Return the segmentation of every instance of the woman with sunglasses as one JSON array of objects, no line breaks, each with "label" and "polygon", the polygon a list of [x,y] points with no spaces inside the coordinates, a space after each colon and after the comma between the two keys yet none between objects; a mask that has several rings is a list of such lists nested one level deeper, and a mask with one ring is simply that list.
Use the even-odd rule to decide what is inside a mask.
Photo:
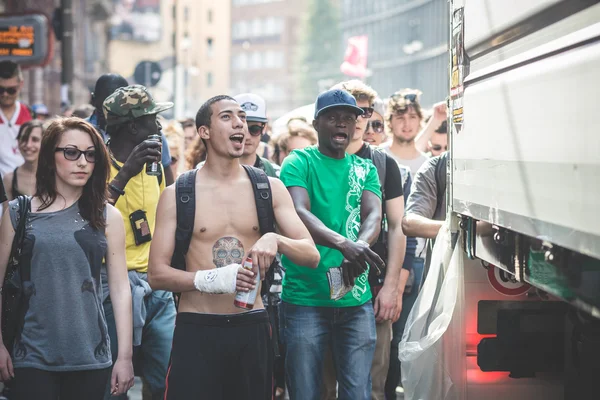
[{"label": "woman with sunglasses", "polygon": [[26,195],[31,196],[35,193],[36,179],[36,174],[43,131],[42,121],[34,120],[25,123],[20,127],[17,139],[19,149],[25,161],[21,166],[15,168],[13,172],[9,173],[4,176],[4,184],[7,190],[8,198],[11,200],[21,195]]},{"label": "woman with sunglasses", "polygon": [[379,146],[388,139],[385,133],[384,120],[385,110],[383,101],[379,98],[374,101],[373,108],[374,110],[371,117],[368,122],[365,131],[363,135],[363,140],[373,146]]},{"label": "woman with sunglasses", "polygon": [[[100,135],[89,123],[77,118],[65,118],[52,121],[42,139],[35,188],[25,226],[25,236],[20,264],[23,271],[29,270],[30,274],[23,286],[23,318],[10,355],[4,345],[0,343],[0,377],[2,381],[13,379],[13,399],[30,399],[59,400],[72,399],[101,400],[109,378],[113,393],[123,394],[133,385],[131,294],[126,270],[124,225],[120,213],[107,203],[107,183],[109,175],[109,157]],[[104,258],[108,267],[110,294],[115,308],[119,345],[119,354],[110,377],[111,356],[108,332],[101,300],[100,270]],[[3,282],[19,213],[17,200],[13,200],[4,215],[0,227],[0,282]]]}]

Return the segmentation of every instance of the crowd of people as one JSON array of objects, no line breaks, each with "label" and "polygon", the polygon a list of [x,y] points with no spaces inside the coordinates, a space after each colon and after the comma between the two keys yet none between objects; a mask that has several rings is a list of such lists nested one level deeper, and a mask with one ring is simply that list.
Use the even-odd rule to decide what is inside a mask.
[{"label": "crowd of people", "polygon": [[[0,379],[7,399],[126,399],[135,375],[142,377],[145,399],[394,399],[401,384],[401,367],[397,355],[405,324],[426,273],[427,239],[434,239],[445,216],[445,153],[448,147],[445,102],[436,103],[430,111],[422,108],[418,89],[400,89],[386,99],[361,80],[343,81],[317,96],[313,121],[300,116],[290,118],[283,133],[272,134],[266,101],[257,94],[219,95],[206,101],[193,119],[167,120],[160,115],[174,104],[156,102],[147,89],[113,73],[99,76],[89,102],[65,116],[53,116],[40,106],[30,108],[18,101],[24,78],[17,63],[0,61],[0,213],[0,281],[6,286],[19,279],[18,307],[1,310]],[[234,305],[236,293],[259,292],[251,311]],[[242,267],[250,259],[252,269]]]}]

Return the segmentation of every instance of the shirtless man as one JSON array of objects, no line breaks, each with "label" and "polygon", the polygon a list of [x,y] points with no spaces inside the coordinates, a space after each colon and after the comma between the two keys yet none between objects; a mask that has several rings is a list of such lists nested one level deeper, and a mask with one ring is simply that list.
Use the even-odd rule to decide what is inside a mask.
[{"label": "shirtless man", "polygon": [[[272,398],[272,363],[269,320],[260,297],[256,298],[253,311],[246,312],[234,306],[234,290],[245,291],[253,288],[254,274],[259,270],[262,278],[278,251],[298,264],[310,268],[317,268],[320,256],[308,231],[296,213],[292,200],[283,184],[277,179],[270,178],[275,219],[279,234],[269,233],[260,235],[253,190],[249,177],[239,162],[248,132],[245,113],[234,99],[228,96],[217,96],[207,101],[200,109],[196,117],[197,132],[206,145],[208,157],[204,167],[196,173],[196,211],[192,239],[186,258],[187,271],[175,269],[170,264],[175,245],[176,219],[175,185],[168,187],[161,196],[158,207],[155,235],[150,253],[149,282],[153,289],[162,289],[182,293],[178,311],[165,399],[238,399],[259,400]],[[242,269],[240,265],[248,254],[252,257],[254,268],[253,272]]]}]

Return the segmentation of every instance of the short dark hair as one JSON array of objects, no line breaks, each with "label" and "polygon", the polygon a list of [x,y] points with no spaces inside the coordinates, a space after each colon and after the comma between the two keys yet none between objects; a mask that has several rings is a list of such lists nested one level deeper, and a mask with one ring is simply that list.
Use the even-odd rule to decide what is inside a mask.
[{"label": "short dark hair", "polygon": [[94,89],[94,95],[95,99],[99,106],[101,113],[102,111],[101,106],[105,99],[109,96],[116,90],[119,88],[128,86],[129,84],[123,76],[116,74],[104,74],[100,76],[96,82]]},{"label": "short dark hair", "polygon": [[440,125],[435,131],[436,133],[441,134],[447,134],[447,121],[443,121]]},{"label": "short dark hair", "polygon": [[197,112],[195,121],[196,125],[196,129],[198,129],[202,126],[210,127],[210,123],[212,115],[212,105],[220,101],[225,100],[229,100],[236,101],[233,97],[226,95],[218,95],[211,98],[204,103]]},{"label": "short dark hair", "polygon": [[16,63],[12,61],[0,61],[0,79],[10,79],[18,76],[19,81],[23,80],[22,72],[20,66]]},{"label": "short dark hair", "polygon": [[[202,126],[206,126],[210,128],[211,119],[212,115],[212,105],[220,101],[225,100],[229,100],[236,101],[233,97],[226,95],[218,95],[209,99],[201,106],[196,115],[195,124],[196,122],[196,131]],[[206,149],[208,149],[207,142],[203,139],[201,139]]]}]

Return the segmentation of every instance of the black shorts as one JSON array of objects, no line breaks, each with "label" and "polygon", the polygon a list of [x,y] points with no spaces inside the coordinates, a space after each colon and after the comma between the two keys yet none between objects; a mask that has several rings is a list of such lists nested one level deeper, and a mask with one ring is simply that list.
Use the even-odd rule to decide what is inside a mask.
[{"label": "black shorts", "polygon": [[263,309],[240,314],[226,315],[183,313],[177,315],[170,365],[166,381],[165,399],[172,400],[200,399],[223,400],[235,399],[240,400],[272,400],[273,376],[272,378],[273,362],[270,325],[267,312]]}]

